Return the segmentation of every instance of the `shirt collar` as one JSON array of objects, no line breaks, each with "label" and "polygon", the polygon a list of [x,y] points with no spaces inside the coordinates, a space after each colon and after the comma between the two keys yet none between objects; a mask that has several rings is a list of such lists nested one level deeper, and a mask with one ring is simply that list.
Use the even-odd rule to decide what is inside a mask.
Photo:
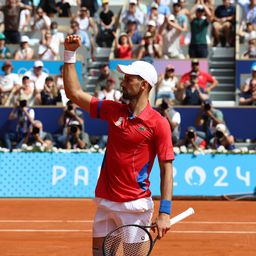
[{"label": "shirt collar", "polygon": [[153,110],[149,102],[148,102],[147,106],[144,109],[139,115],[135,116],[133,116],[131,111],[130,110],[128,106],[128,111],[129,119],[131,119],[138,118],[142,120],[146,120],[150,118],[152,110]]}]

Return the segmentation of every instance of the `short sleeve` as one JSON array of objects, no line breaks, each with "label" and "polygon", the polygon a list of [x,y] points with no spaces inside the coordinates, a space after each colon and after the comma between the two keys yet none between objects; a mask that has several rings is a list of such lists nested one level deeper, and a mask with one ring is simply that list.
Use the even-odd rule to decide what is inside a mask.
[{"label": "short sleeve", "polygon": [[170,160],[174,160],[174,155],[172,142],[172,138],[170,126],[167,120],[168,119],[162,118],[157,122],[157,125],[155,129],[155,145],[157,150],[156,150],[158,157],[159,160],[162,161]]}]

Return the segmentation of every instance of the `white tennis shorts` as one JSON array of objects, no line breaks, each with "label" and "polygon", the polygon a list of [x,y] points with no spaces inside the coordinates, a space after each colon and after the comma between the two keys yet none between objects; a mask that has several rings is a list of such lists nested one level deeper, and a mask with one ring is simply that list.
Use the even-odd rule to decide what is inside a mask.
[{"label": "white tennis shorts", "polygon": [[122,203],[109,201],[109,200],[99,198],[95,198],[95,202],[97,206],[97,210],[94,221],[93,228],[93,237],[104,237],[111,231],[119,226],[123,225],[134,224],[147,226],[151,224],[152,214],[153,216],[154,204],[152,198],[144,198],[132,201]]}]

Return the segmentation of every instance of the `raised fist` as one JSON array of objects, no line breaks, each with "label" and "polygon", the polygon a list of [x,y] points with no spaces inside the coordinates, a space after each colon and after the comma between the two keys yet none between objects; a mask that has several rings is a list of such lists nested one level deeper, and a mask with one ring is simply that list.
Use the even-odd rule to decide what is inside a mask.
[{"label": "raised fist", "polygon": [[81,40],[80,36],[76,35],[68,35],[65,40],[64,45],[65,50],[72,51],[76,51],[81,45]]}]

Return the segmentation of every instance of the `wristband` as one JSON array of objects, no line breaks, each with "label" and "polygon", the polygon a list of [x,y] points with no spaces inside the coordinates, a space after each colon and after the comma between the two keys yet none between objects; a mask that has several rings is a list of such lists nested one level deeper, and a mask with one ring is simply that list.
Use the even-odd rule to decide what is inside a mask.
[{"label": "wristband", "polygon": [[161,200],[160,202],[159,213],[165,213],[170,215],[171,214],[171,210],[172,202],[169,200]]},{"label": "wristband", "polygon": [[76,51],[72,51],[64,50],[64,63],[76,63]]}]

